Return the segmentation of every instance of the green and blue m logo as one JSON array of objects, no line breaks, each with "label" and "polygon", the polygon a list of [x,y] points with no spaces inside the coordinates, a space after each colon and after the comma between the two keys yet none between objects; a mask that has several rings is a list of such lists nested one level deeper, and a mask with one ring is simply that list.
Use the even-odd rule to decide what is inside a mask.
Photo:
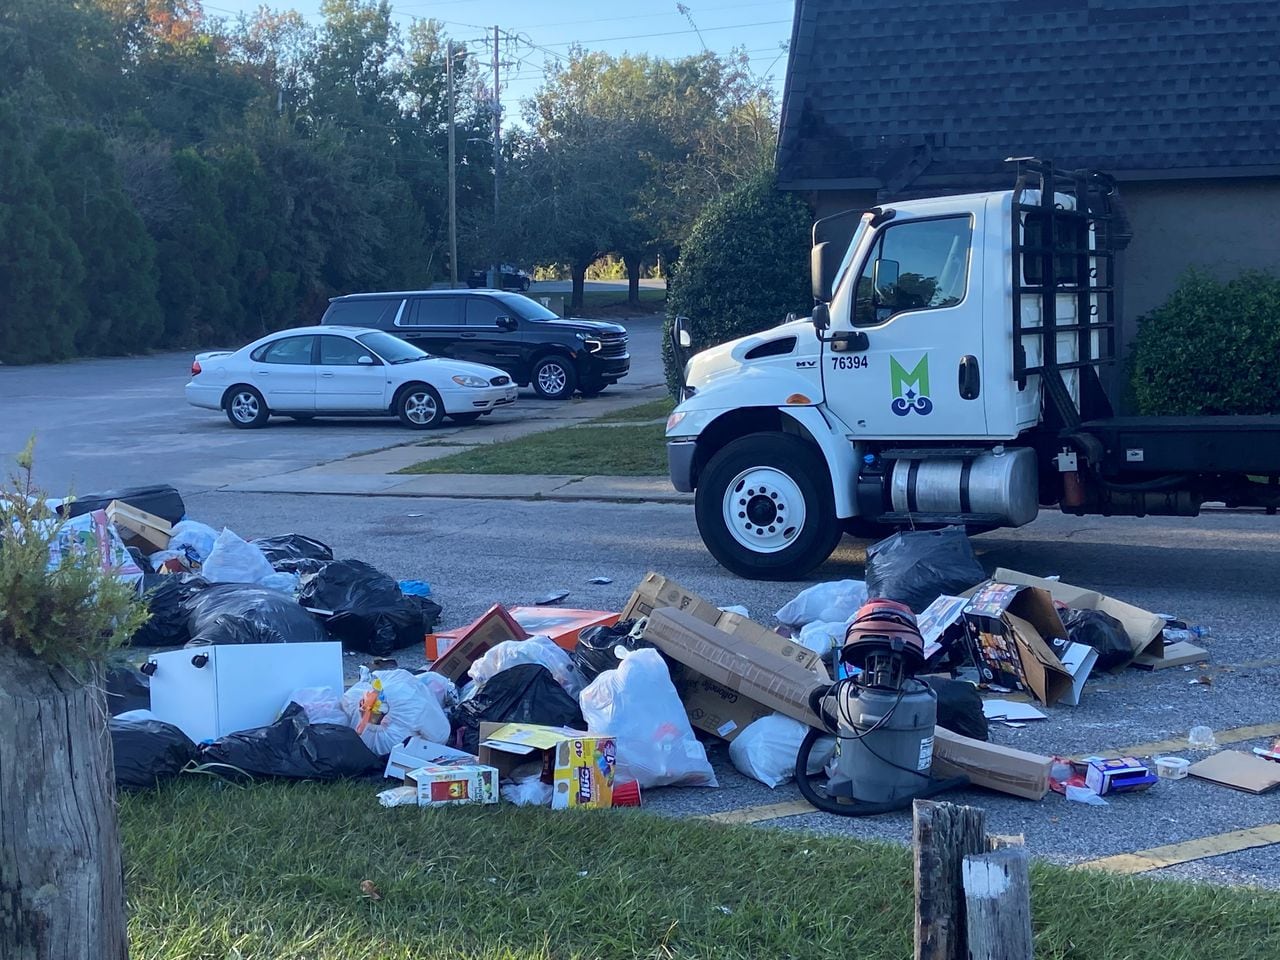
[{"label": "green and blue m logo", "polygon": [[933,410],[933,404],[930,398],[928,358],[928,354],[921,354],[919,359],[909,371],[899,359],[891,355],[889,359],[890,383],[892,399],[891,408],[897,416],[905,416],[914,411],[926,416]]}]

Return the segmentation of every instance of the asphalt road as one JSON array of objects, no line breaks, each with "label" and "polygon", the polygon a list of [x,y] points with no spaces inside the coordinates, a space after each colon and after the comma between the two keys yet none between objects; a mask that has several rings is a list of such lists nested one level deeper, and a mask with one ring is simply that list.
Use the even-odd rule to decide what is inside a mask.
[{"label": "asphalt road", "polygon": [[[405,429],[394,419],[317,420],[306,424],[278,418],[260,431],[235,430],[220,413],[189,407],[183,394],[194,352],[21,367],[0,365],[0,460],[6,473],[30,436],[36,436],[37,483],[52,495],[84,494],[123,486],[165,482],[189,493],[291,471],[377,449],[422,441],[425,434]],[[662,382],[659,317],[625,321],[632,336],[631,373],[603,397],[622,397]],[[484,418],[486,425],[528,418],[556,418],[569,410],[567,404],[545,401],[526,388],[515,405]]]},{"label": "asphalt road", "polygon": [[[1211,666],[1206,670],[1129,671],[1090,680],[1080,707],[1049,708],[1050,719],[1019,729],[993,725],[995,741],[1047,754],[1081,754],[1182,735],[1195,723],[1219,730],[1280,720],[1280,518],[1218,513],[1195,519],[1081,519],[1049,514],[1021,530],[990,533],[973,541],[987,570],[1005,566],[1088,586],[1152,610],[1177,614],[1210,627]],[[691,508],[681,505],[483,501],[222,494],[211,492],[189,498],[191,514],[216,526],[225,523],[244,536],[305,532],[331,544],[339,555],[364,558],[395,576],[426,579],[444,608],[444,626],[464,624],[494,603],[529,604],[553,590],[568,589],[565,605],[616,611],[646,570],[659,570],[721,605],[744,603],[759,621],[772,625],[774,611],[804,585],[746,582],[726,573],[710,559],[696,535]],[[1114,798],[1106,807],[1082,807],[1053,794],[1036,803],[970,790],[953,798],[986,807],[991,831],[1025,835],[1033,854],[1074,862],[1280,821],[1280,795],[1256,797],[1190,779],[1158,785],[1148,794]],[[722,748],[712,748],[721,788],[650,790],[645,801],[656,811],[687,815],[799,799],[793,785],[771,790],[734,772]],[[1274,866],[1275,849],[1265,847],[1168,869],[1161,873],[1224,882],[1280,885]],[[907,814],[856,821],[814,814],[775,821],[771,826],[904,840],[910,835]],[[813,579],[862,578],[865,543],[848,539]],[[404,666],[423,662],[412,647],[398,655]],[[609,586],[587,584],[594,575],[613,578]],[[1204,674],[1212,678],[1211,686],[1189,682]]]}]

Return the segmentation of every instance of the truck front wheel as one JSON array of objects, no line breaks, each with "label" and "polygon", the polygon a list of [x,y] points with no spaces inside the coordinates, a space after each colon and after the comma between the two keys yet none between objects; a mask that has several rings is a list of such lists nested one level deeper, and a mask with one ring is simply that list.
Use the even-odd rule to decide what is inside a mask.
[{"label": "truck front wheel", "polygon": [[735,440],[716,453],[702,472],[696,492],[695,510],[698,529],[711,554],[727,569],[749,579],[782,580],[802,577],[829,557],[841,537],[841,528],[836,518],[829,474],[821,454],[810,444],[794,436],[780,433],[756,433]]}]

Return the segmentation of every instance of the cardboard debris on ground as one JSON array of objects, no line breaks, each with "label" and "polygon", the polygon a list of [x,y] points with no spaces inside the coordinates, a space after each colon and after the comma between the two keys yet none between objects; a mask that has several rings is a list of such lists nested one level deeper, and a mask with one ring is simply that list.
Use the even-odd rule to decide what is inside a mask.
[{"label": "cardboard debris on ground", "polygon": [[1005,568],[997,568],[992,577],[996,581],[1034,587],[1047,591],[1053,599],[1074,609],[1097,610],[1114,618],[1122,624],[1129,638],[1135,656],[1145,651],[1157,656],[1163,648],[1164,619],[1156,614],[1097,592],[1058,581],[1049,580]]},{"label": "cardboard debris on ground", "polygon": [[1149,653],[1139,654],[1130,664],[1140,669],[1154,671],[1201,662],[1209,658],[1209,651],[1186,641],[1181,641],[1163,646],[1162,656]]},{"label": "cardboard debris on ground", "polygon": [[447,651],[432,664],[431,670],[456,682],[467,673],[472,663],[490,649],[507,640],[525,640],[529,636],[520,625],[501,604],[496,604],[478,619],[463,630],[458,640],[451,645]]},{"label": "cardboard debris on ground", "polygon": [[[529,635],[546,635],[564,649],[571,652],[576,648],[579,632],[589,627],[599,625],[610,626],[618,622],[619,614],[603,611],[534,606],[508,608],[505,612]],[[424,646],[426,659],[433,661],[445,655],[454,643],[477,625],[477,620],[471,624],[449,631],[437,632],[426,636]]]},{"label": "cardboard debris on ground", "polygon": [[406,786],[416,787],[418,806],[442,806],[462,804],[497,804],[499,797],[498,774],[494,767],[472,763],[468,764],[431,764],[410,771],[404,778]]},{"label": "cardboard debris on ground", "polygon": [[616,755],[616,743],[613,737],[589,734],[564,728],[515,723],[505,724],[481,722],[479,761],[498,769],[501,779],[509,779],[519,767],[539,767],[543,781],[553,786],[551,809],[588,808],[608,808],[612,806]]},{"label": "cardboard debris on ground", "polygon": [[935,730],[932,776],[942,778],[964,775],[975,785],[1023,798],[1039,800],[1048,792],[1052,758],[969,738],[937,726]]},{"label": "cardboard debris on ground", "polygon": [[1047,706],[1072,697],[1075,681],[1048,644],[1053,640],[1066,640],[1067,633],[1048,593],[1038,588],[992,581],[982,584],[970,599],[964,614],[976,627],[978,635],[976,655],[986,680],[1014,690],[1028,689]]},{"label": "cardboard debris on ground", "polygon": [[685,610],[664,608],[652,611],[644,637],[666,655],[684,666],[688,671],[679,671],[684,689],[677,683],[693,726],[730,740],[738,730],[734,729],[721,733],[725,721],[698,713],[699,700],[691,695],[707,685],[691,683],[689,673],[699,676],[766,711],[776,711],[812,726],[818,726],[820,722],[809,706],[810,694],[816,689],[827,689],[829,681],[804,664],[801,658],[792,659],[755,645],[742,635],[728,633]]},{"label": "cardboard debris on ground", "polygon": [[120,500],[112,500],[105,509],[108,520],[114,526],[126,545],[138,547],[145,555],[167,549],[172,533],[172,526],[167,520],[136,508]]},{"label": "cardboard debris on ground", "polygon": [[1022,721],[1048,719],[1047,715],[1028,703],[1002,699],[983,699],[983,714],[989,720]]},{"label": "cardboard debris on ground", "polygon": [[1117,793],[1144,791],[1157,782],[1158,776],[1132,756],[1108,759],[1090,759],[1086,773],[1086,786],[1100,796]]},{"label": "cardboard debris on ground", "polygon": [[477,757],[464,751],[426,740],[420,737],[413,736],[405,743],[394,747],[389,756],[383,777],[403,780],[409,772],[417,768],[432,765],[444,765],[473,764],[477,762]]},{"label": "cardboard debris on ground", "polygon": [[1280,785],[1280,765],[1255,755],[1235,750],[1224,750],[1190,766],[1188,770],[1189,775],[1253,794],[1267,793]]}]

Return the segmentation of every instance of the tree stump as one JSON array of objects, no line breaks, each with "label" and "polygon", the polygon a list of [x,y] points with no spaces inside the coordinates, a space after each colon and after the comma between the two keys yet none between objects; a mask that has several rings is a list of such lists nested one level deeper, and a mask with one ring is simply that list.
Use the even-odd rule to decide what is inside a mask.
[{"label": "tree stump", "polygon": [[90,668],[82,679],[0,645],[0,829],[0,956],[6,960],[126,960],[128,953],[122,862],[115,804],[114,775],[106,705],[98,668]]},{"label": "tree stump", "polygon": [[986,852],[985,813],[979,808],[917,800],[913,804],[914,864],[916,896],[915,905],[915,960],[968,960],[962,863],[966,856]]}]

